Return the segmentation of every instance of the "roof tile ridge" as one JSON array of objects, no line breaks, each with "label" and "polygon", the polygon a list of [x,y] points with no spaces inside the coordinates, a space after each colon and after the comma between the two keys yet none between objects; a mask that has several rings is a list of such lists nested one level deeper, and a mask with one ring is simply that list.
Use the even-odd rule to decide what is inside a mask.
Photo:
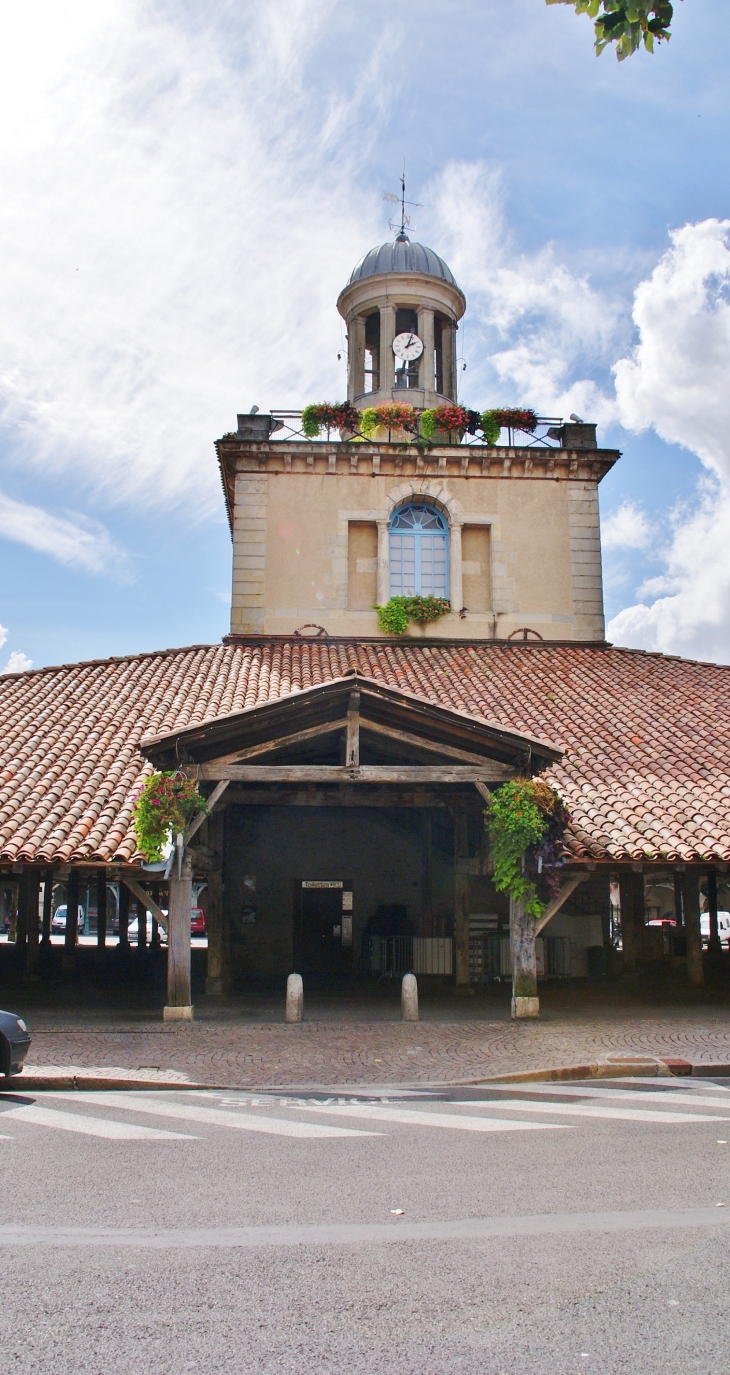
[{"label": "roof tile ridge", "polygon": [[18,680],[37,677],[41,675],[94,667],[102,667],[108,664],[122,664],[151,659],[159,659],[211,649],[229,651],[240,651],[244,646],[237,644],[224,645],[218,642],[210,642],[177,647],[170,647],[159,650],[138,651],[123,655],[77,661],[71,661],[55,665],[48,665],[13,673],[0,672],[0,682],[7,680]]}]

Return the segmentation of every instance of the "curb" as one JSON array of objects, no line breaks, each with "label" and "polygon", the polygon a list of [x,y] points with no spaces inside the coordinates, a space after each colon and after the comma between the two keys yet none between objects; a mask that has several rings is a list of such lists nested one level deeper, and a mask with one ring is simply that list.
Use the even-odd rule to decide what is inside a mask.
[{"label": "curb", "polygon": [[548,1068],[540,1070],[501,1074],[485,1078],[453,1081],[462,1086],[471,1086],[504,1082],[555,1082],[575,1080],[629,1077],[714,1077],[730,1076],[730,1065],[697,1065],[682,1059],[658,1057],[648,1057],[644,1059],[593,1062],[580,1065]]},{"label": "curb", "polygon": [[57,1090],[87,1091],[92,1090],[171,1090],[175,1089],[190,1090],[199,1090],[227,1087],[214,1084],[206,1084],[189,1081],[175,1081],[117,1078],[97,1076],[43,1076],[39,1075],[27,1076],[18,1075],[0,1079],[0,1093],[13,1092],[24,1090],[35,1092]]},{"label": "curb", "polygon": [[[677,1058],[649,1057],[645,1059],[607,1061],[498,1074],[481,1078],[410,1084],[411,1088],[464,1087],[503,1083],[562,1082],[591,1079],[614,1079],[624,1077],[730,1077],[730,1064],[697,1064]],[[287,1093],[295,1090],[312,1089],[322,1092],[334,1091],[331,1086],[318,1084],[276,1085],[237,1085],[175,1080],[169,1081],[81,1075],[18,1076],[0,1079],[0,1094],[25,1090],[34,1092],[58,1090],[69,1091],[120,1090],[163,1091],[180,1090],[184,1091],[267,1092]],[[366,1091],[374,1086],[381,1090],[389,1085],[348,1085],[349,1092]]]}]

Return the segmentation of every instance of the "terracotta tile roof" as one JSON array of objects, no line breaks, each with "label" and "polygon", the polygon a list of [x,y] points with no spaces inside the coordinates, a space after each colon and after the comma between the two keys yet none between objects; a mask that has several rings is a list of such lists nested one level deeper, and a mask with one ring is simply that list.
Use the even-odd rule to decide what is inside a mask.
[{"label": "terracotta tile roof", "polygon": [[0,676],[0,859],[4,861],[129,861],[136,855],[131,815],[135,793],[149,769],[138,751],[139,740],[233,712],[336,677],[352,667],[379,681],[561,745],[566,757],[549,771],[573,818],[571,846],[576,856],[607,860],[730,860],[730,668],[621,649],[558,645],[359,642],[348,640],[258,640],[226,645],[200,646]]}]

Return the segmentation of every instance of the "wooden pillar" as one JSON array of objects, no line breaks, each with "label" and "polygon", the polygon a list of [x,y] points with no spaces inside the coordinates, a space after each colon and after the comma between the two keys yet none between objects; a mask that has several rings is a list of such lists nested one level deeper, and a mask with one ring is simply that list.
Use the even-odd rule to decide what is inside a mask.
[{"label": "wooden pillar", "polygon": [[[159,925],[153,914],[151,925],[151,934],[150,949],[156,951],[160,949],[161,943]],[[151,886],[151,895],[155,903],[160,906],[160,889],[158,883]]]},{"label": "wooden pillar", "polygon": [[674,905],[676,929],[683,929],[685,925],[682,886],[682,876],[681,872],[675,870],[673,877],[674,881]]},{"label": "wooden pillar", "polygon": [[512,966],[512,993],[511,1014],[513,1019],[539,1017],[539,1000],[537,990],[535,919],[525,911],[523,905],[510,898],[510,943]]},{"label": "wooden pillar", "polygon": [[192,860],[187,854],[183,856],[181,877],[178,877],[177,865],[174,861],[169,887],[167,1000],[163,1013],[164,1020],[193,1020],[193,1010],[191,1002],[191,920],[192,898]]},{"label": "wooden pillar", "polygon": [[96,896],[97,912],[97,948],[103,950],[106,944],[107,926],[107,877],[106,868],[101,868],[97,874],[97,892]]},{"label": "wooden pillar", "polygon": [[64,944],[64,952],[62,958],[62,969],[67,971],[75,969],[75,951],[78,935],[78,911],[80,886],[78,869],[71,868],[66,886],[66,926]]},{"label": "wooden pillar", "polygon": [[17,951],[25,958],[27,943],[28,909],[27,895],[29,871],[25,868],[18,881],[17,892],[17,912],[15,942]]},{"label": "wooden pillar", "polygon": [[9,926],[8,939],[9,943],[15,943],[17,939],[18,919],[18,883],[14,882],[11,888],[11,905]]},{"label": "wooden pillar", "polygon": [[206,994],[213,996],[222,996],[227,990],[227,974],[223,926],[222,899],[222,875],[220,870],[208,873],[205,911],[208,946],[206,980]]},{"label": "wooden pillar", "polygon": [[146,936],[146,928],[147,910],[144,904],[141,900],[137,899],[136,904],[137,930],[137,948],[140,952],[145,950],[147,945]]},{"label": "wooden pillar", "polygon": [[52,904],[53,898],[53,869],[50,867],[45,870],[44,881],[42,927],[42,947],[48,947],[51,943]]},{"label": "wooden pillar", "polygon": [[687,949],[687,967],[688,981],[691,986],[700,987],[704,985],[704,970],[702,945],[700,911],[701,907],[700,900],[699,873],[695,870],[688,870],[681,878]]},{"label": "wooden pillar", "polygon": [[638,878],[642,885],[642,897],[643,895],[643,876],[629,871],[621,873],[619,881],[620,889],[621,930],[623,955],[622,960],[622,973],[632,973],[636,971],[639,952],[635,919],[635,880]]},{"label": "wooden pillar", "polygon": [[718,912],[717,879],[716,869],[712,868],[707,872],[707,888],[709,923],[709,935],[708,952],[715,956],[723,953],[718,928]]},{"label": "wooden pillar", "polygon": [[427,937],[432,937],[434,933],[433,892],[433,846],[431,816],[431,808],[423,808],[421,813],[422,827],[422,934]]},{"label": "wooden pillar", "polygon": [[468,822],[467,813],[463,810],[455,810],[454,815],[454,899],[455,921],[455,957],[456,987],[458,992],[468,994],[473,992],[470,980],[469,945],[469,876],[465,862],[468,857]]},{"label": "wooden pillar", "polygon": [[26,870],[24,876],[24,901],[26,912],[25,920],[26,930],[26,972],[31,976],[36,975],[39,956],[39,913],[40,891],[40,872],[36,870]]},{"label": "wooden pillar", "polygon": [[124,881],[120,877],[119,886],[118,921],[119,929],[119,948],[126,950],[129,945],[128,933],[129,911],[129,904],[130,898],[129,891]]}]

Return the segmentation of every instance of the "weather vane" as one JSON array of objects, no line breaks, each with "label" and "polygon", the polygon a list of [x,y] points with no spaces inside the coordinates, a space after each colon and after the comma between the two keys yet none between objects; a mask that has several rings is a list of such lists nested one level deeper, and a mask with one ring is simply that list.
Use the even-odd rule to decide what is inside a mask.
[{"label": "weather vane", "polygon": [[400,204],[401,208],[401,222],[399,226],[389,219],[389,228],[392,230],[399,229],[400,234],[405,234],[406,228],[411,228],[411,220],[410,216],[406,214],[405,209],[406,204],[415,208],[421,208],[422,203],[410,202],[406,201],[405,196],[406,181],[405,180],[405,159],[401,179],[401,192],[400,196],[387,191],[383,192],[383,199],[391,203]]}]

